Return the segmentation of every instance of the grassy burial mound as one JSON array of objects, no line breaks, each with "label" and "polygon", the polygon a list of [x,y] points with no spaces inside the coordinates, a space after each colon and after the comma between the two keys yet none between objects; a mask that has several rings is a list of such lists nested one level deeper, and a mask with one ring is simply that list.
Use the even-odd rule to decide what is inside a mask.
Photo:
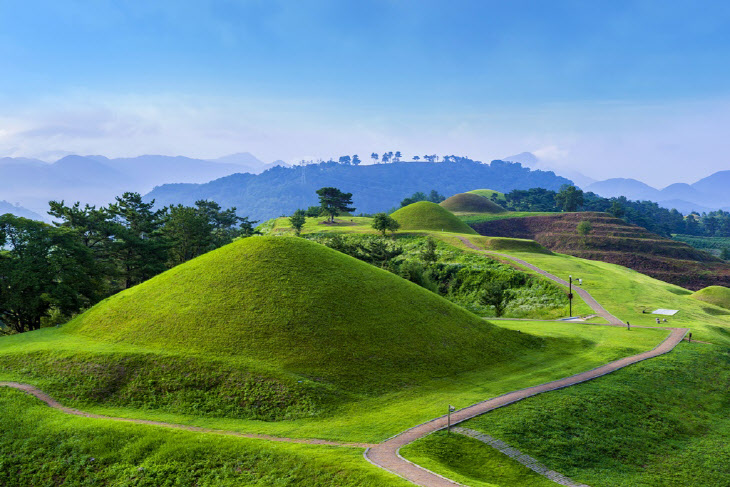
[{"label": "grassy burial mound", "polygon": [[454,213],[487,213],[491,214],[498,213],[504,213],[506,210],[486,197],[472,193],[459,193],[444,200],[439,205]]},{"label": "grassy burial mound", "polygon": [[163,349],[241,358],[301,378],[352,392],[381,392],[405,385],[416,385],[435,377],[452,375],[516,357],[537,339],[493,326],[444,299],[390,273],[308,240],[288,237],[259,237],[244,239],[204,255],[104,301],[64,326],[66,332],[105,341],[130,343]]},{"label": "grassy burial mound", "polygon": [[730,288],[722,286],[709,286],[694,293],[689,297],[709,303],[723,308],[730,309]]},{"label": "grassy burial mound", "polygon": [[[527,239],[532,239],[550,250],[583,258],[622,265],[661,280],[695,290],[711,285],[730,285],[730,266],[711,255],[683,243],[656,235],[641,227],[627,223],[606,213],[579,212],[512,218],[473,223],[472,227],[481,235]],[[590,230],[584,235],[578,231],[578,224],[584,221],[590,222]]]},{"label": "grassy burial mound", "polygon": [[474,230],[460,220],[451,212],[435,203],[424,201],[420,201],[402,208],[393,213],[391,217],[400,223],[400,230],[410,231],[417,230],[442,231],[455,233],[476,234]]},{"label": "grassy burial mound", "polygon": [[475,190],[471,190],[466,193],[475,194],[484,197],[491,200],[493,195],[494,195],[497,200],[501,202],[505,202],[506,200],[504,193],[497,191],[489,189],[479,189]]}]

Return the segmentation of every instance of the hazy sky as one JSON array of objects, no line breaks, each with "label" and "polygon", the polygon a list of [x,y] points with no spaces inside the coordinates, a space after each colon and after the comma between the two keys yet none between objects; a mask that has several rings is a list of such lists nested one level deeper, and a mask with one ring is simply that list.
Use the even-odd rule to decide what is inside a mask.
[{"label": "hazy sky", "polygon": [[145,153],[178,154],[210,158],[247,150],[264,160],[311,158],[357,153],[365,160],[372,151],[400,150],[405,154],[457,154],[487,160],[531,150],[558,167],[574,168],[594,178],[635,177],[660,187],[675,181],[692,182],[717,170],[730,169],[730,3],[686,1],[440,1],[416,0],[250,1],[0,0],[0,155],[51,158],[68,153],[132,156]]}]

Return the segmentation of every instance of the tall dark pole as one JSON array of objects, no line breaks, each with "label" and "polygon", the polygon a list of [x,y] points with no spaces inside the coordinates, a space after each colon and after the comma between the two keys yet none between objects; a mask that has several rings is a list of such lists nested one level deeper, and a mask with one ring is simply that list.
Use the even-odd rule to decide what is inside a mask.
[{"label": "tall dark pole", "polygon": [[572,317],[572,297],[573,299],[572,290],[572,275],[570,275],[569,278],[569,295],[568,293],[569,301],[569,316]]}]

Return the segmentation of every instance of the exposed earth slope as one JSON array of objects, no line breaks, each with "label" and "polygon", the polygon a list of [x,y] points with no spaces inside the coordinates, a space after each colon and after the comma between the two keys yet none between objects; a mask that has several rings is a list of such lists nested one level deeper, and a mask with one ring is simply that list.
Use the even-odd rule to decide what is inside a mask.
[{"label": "exposed earth slope", "polygon": [[[683,243],[664,238],[636,225],[632,225],[604,213],[580,212],[496,220],[472,224],[473,228],[482,235],[532,239],[551,250],[579,257],[622,265],[664,281],[695,290],[712,285],[730,285],[730,266],[709,254],[693,248]],[[592,228],[585,237],[577,231],[578,222],[590,221]]]}]

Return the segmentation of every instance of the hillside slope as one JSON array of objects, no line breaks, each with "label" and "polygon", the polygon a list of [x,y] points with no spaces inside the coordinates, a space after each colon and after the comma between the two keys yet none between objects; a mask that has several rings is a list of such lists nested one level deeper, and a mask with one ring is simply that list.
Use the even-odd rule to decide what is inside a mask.
[{"label": "hillside slope", "polygon": [[475,369],[521,354],[536,339],[498,328],[440,297],[390,273],[310,241],[288,237],[255,237],[241,240],[188,262],[102,302],[64,326],[65,332],[104,341],[129,343],[162,349],[192,351],[244,358],[277,370],[335,384],[346,389],[363,391],[386,390]]},{"label": "hillside slope", "polygon": [[475,234],[474,230],[458,218],[452,213],[438,204],[426,201],[420,201],[399,209],[391,215],[400,225],[400,230],[404,231],[413,230],[420,230],[443,231],[455,233],[460,233]]},{"label": "hillside slope", "polygon": [[709,286],[709,287],[701,289],[691,295],[692,298],[712,304],[723,308],[730,309],[730,288],[722,286]]},{"label": "hillside slope", "polygon": [[483,195],[469,192],[470,193],[460,193],[450,197],[440,203],[441,206],[454,213],[505,213],[506,210]]},{"label": "hillside slope", "polygon": [[[604,213],[582,212],[505,219],[472,224],[473,228],[481,235],[533,239],[550,250],[579,257],[622,265],[664,281],[695,290],[711,285],[730,285],[730,266],[711,255],[683,243],[658,236],[641,227],[630,224]],[[593,228],[586,237],[579,235],[576,228],[580,221],[590,221]]]}]

